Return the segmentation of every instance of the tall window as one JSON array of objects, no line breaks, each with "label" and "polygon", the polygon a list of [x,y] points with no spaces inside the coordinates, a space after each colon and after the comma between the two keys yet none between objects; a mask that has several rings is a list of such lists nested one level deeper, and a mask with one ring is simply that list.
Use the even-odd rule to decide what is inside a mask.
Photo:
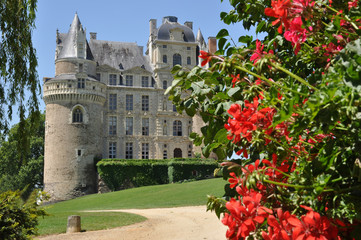
[{"label": "tall window", "polygon": [[173,104],[173,112],[177,112],[176,105]]},{"label": "tall window", "polygon": [[149,77],[147,76],[142,76],[142,83],[141,81],[142,87],[149,87]]},{"label": "tall window", "polygon": [[133,159],[133,144],[132,142],[128,142],[126,143],[125,158],[128,159]]},{"label": "tall window", "polygon": [[109,110],[116,110],[117,106],[117,94],[109,94]]},{"label": "tall window", "polygon": [[129,111],[133,111],[133,95],[126,95],[126,110]]},{"label": "tall window", "polygon": [[167,150],[164,150],[163,153],[163,159],[167,159],[168,158],[167,154]]},{"label": "tall window", "polygon": [[126,75],[126,86],[133,86],[133,76],[131,75]]},{"label": "tall window", "polygon": [[79,123],[83,122],[83,114],[80,108],[76,108],[73,112],[72,117],[73,123]]},{"label": "tall window", "polygon": [[173,122],[173,136],[182,136],[182,122],[178,120],[177,120]]},{"label": "tall window", "polygon": [[109,158],[116,158],[116,142],[109,142]]},{"label": "tall window", "polygon": [[85,79],[81,78],[79,78],[78,81],[78,88],[85,88]]},{"label": "tall window", "polygon": [[109,116],[109,135],[116,135],[117,119],[117,117],[115,116]]},{"label": "tall window", "polygon": [[163,55],[163,63],[167,63],[167,55]]},{"label": "tall window", "polygon": [[167,81],[165,79],[163,82],[163,89],[167,89]]},{"label": "tall window", "polygon": [[182,63],[181,56],[180,54],[174,54],[173,57],[173,66],[177,65],[177,64],[181,65],[182,64],[181,61]]},{"label": "tall window", "polygon": [[191,65],[191,57],[187,57],[187,64],[190,65]]},{"label": "tall window", "polygon": [[149,111],[149,96],[142,96],[142,111]]},{"label": "tall window", "polygon": [[116,85],[116,75],[114,74],[109,74],[109,85]]},{"label": "tall window", "polygon": [[149,118],[142,118],[142,135],[144,136],[148,136],[149,134]]},{"label": "tall window", "polygon": [[126,117],[126,135],[133,135],[133,118],[131,117]]},{"label": "tall window", "polygon": [[149,143],[142,143],[142,159],[149,159]]}]

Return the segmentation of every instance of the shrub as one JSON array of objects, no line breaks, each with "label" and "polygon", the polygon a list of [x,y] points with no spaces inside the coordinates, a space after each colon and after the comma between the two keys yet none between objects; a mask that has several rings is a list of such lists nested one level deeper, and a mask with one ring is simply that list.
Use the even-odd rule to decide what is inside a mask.
[{"label": "shrub", "polygon": [[44,197],[43,193],[39,193],[38,191],[34,191],[30,196],[27,201],[23,201],[21,198],[22,191],[8,191],[0,194],[0,239],[6,240],[9,239],[23,240],[24,239],[31,239],[31,235],[37,234],[38,216],[45,216],[46,214],[44,210],[38,208],[38,199]]},{"label": "shrub", "polygon": [[169,183],[189,179],[200,179],[212,175],[214,169],[218,167],[218,163],[214,160],[190,159],[149,160],[127,159],[104,159],[97,163],[98,172],[100,176],[111,190],[118,190],[126,188]]}]

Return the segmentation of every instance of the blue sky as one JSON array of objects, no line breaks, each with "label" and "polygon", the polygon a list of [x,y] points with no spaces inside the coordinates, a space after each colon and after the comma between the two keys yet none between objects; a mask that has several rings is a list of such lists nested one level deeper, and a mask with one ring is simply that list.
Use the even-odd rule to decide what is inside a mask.
[{"label": "blue sky", "polygon": [[[209,36],[216,36],[219,30],[227,27],[236,40],[240,35],[245,33],[241,25],[228,26],[220,21],[220,12],[224,11],[229,12],[232,8],[227,0],[225,0],[222,4],[220,0],[184,0],[180,1],[168,0],[156,0],[152,1],[144,0],[135,0],[131,1],[117,0],[64,0],[60,1],[48,0],[39,0],[37,9],[36,28],[33,34],[33,39],[34,45],[37,51],[38,61],[38,72],[41,85],[43,77],[53,77],[55,73],[54,59],[56,30],[59,29],[60,32],[67,32],[75,14],[77,12],[81,22],[87,33],[87,37],[89,40],[89,32],[97,32],[97,38],[101,40],[105,40],[127,42],[136,42],[145,49],[149,34],[149,19],[156,19],[159,27],[164,16],[174,16],[178,17],[178,21],[183,24],[186,21],[192,21],[195,35],[199,27],[200,28],[206,40]],[[45,106],[41,99],[41,109],[44,110]]]}]

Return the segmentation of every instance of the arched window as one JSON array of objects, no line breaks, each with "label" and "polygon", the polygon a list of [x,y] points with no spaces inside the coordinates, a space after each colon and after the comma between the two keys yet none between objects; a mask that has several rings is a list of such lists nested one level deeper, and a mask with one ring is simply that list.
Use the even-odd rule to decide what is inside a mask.
[{"label": "arched window", "polygon": [[173,122],[173,136],[182,136],[182,122],[178,120],[177,120]]},{"label": "arched window", "polygon": [[177,65],[177,64],[181,65],[182,64],[181,55],[179,54],[174,54],[173,57],[173,66]]},{"label": "arched window", "polygon": [[80,108],[76,108],[73,112],[72,117],[74,123],[79,123],[83,122],[83,113]]},{"label": "arched window", "polygon": [[163,63],[167,63],[167,55],[163,55]]},{"label": "arched window", "polygon": [[163,89],[167,89],[167,81],[165,79],[163,82]]},{"label": "arched window", "polygon": [[174,158],[182,158],[182,150],[179,148],[175,148],[174,151]]}]

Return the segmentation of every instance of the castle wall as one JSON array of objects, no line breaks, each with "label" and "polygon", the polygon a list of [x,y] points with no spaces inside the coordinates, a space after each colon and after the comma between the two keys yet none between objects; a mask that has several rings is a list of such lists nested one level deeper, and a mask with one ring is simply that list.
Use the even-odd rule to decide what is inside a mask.
[{"label": "castle wall", "polygon": [[[77,101],[68,99],[67,101],[61,101],[51,102],[46,105],[46,120],[45,143],[45,156],[46,160],[44,164],[44,181],[45,185],[44,190],[50,194],[52,201],[65,200],[84,195],[96,192],[96,171],[94,159],[97,157],[101,159],[103,136],[102,127],[103,121],[102,115],[103,105],[89,101]],[[72,123],[72,111],[75,107],[79,107],[83,109],[83,123]]]}]

